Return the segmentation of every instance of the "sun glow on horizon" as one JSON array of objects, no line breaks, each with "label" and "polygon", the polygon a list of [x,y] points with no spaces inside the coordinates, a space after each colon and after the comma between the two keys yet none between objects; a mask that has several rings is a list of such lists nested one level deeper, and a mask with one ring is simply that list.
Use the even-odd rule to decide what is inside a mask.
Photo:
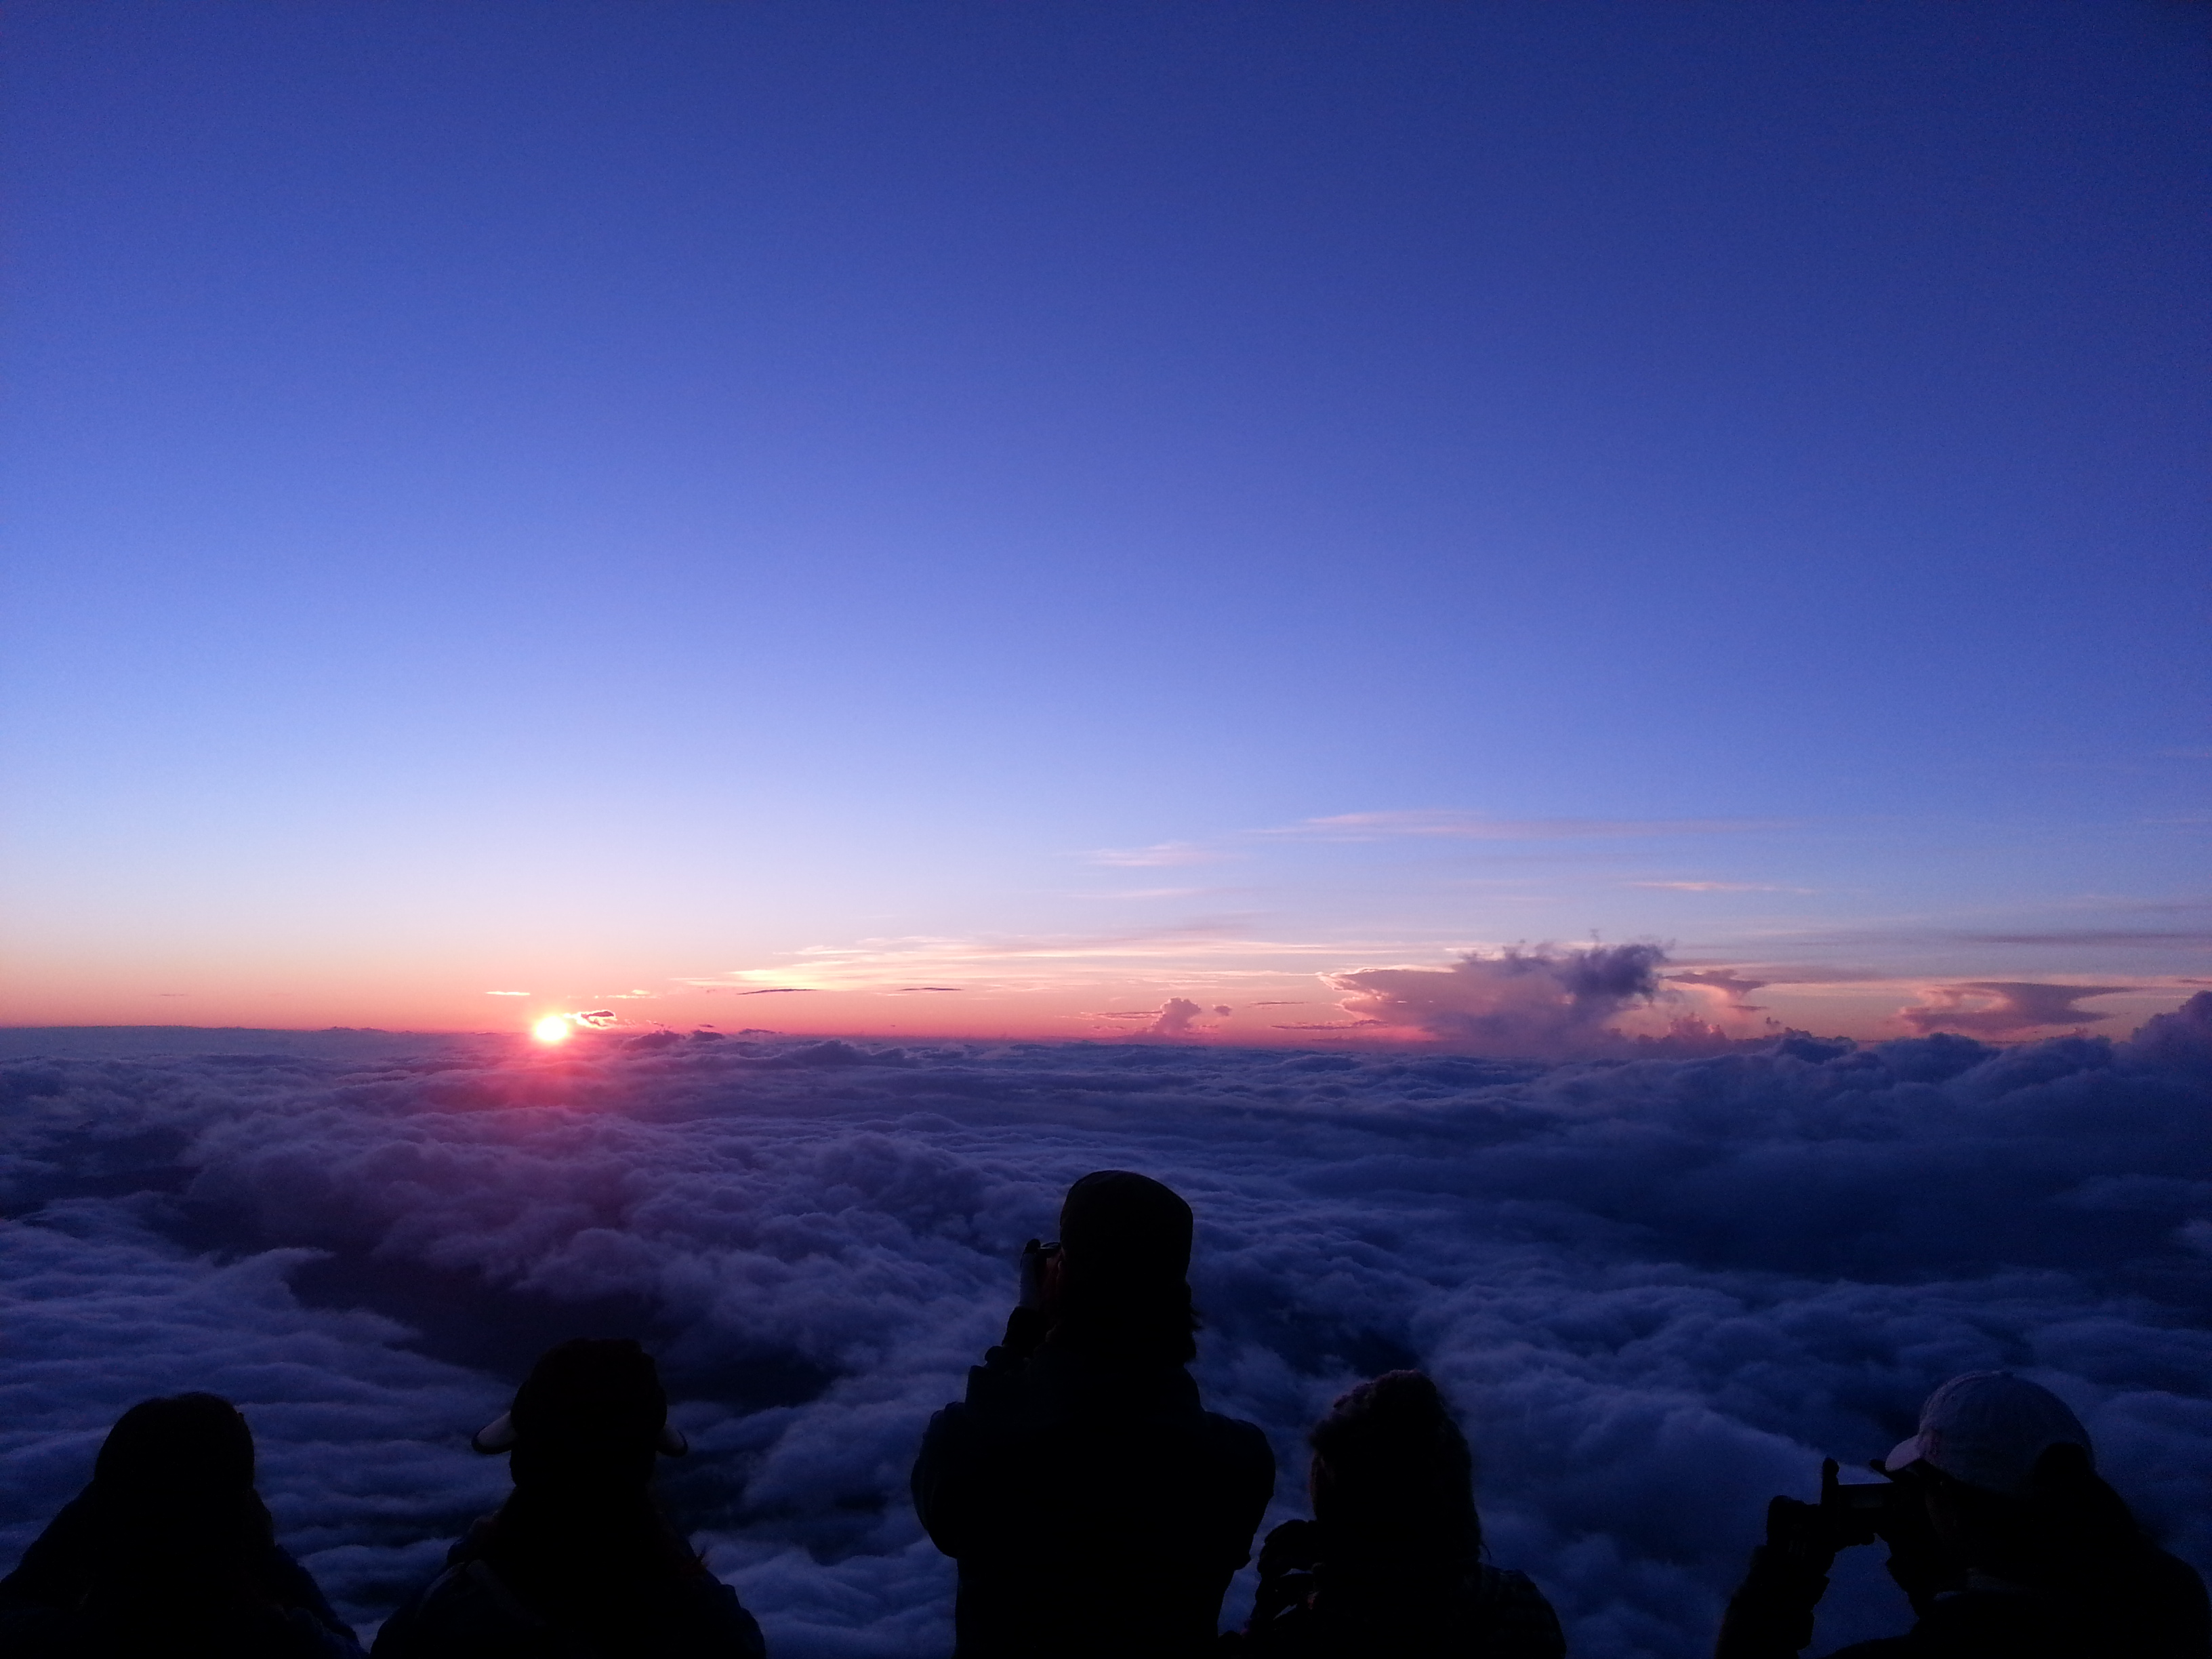
[{"label": "sun glow on horizon", "polygon": [[567,1016],[556,1014],[544,1017],[535,1022],[532,1028],[532,1035],[538,1042],[549,1044],[559,1043],[567,1041],[572,1034],[572,1024]]}]

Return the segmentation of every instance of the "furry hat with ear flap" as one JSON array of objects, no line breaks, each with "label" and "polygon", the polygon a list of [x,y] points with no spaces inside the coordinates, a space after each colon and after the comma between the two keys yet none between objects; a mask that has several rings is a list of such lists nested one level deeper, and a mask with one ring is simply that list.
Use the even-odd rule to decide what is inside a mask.
[{"label": "furry hat with ear flap", "polygon": [[519,1446],[617,1453],[652,1449],[667,1455],[683,1455],[689,1449],[684,1435],[667,1421],[667,1401],[653,1361],[635,1340],[628,1339],[574,1339],[556,1346],[542,1357],[516,1394],[514,1405],[472,1437],[472,1449],[487,1455],[509,1452]]}]

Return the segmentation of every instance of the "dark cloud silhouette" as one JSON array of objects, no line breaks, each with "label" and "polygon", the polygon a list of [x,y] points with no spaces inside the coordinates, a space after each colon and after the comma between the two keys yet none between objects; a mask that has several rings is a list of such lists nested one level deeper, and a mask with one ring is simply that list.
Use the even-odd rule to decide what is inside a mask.
[{"label": "dark cloud silhouette", "polygon": [[2042,1027],[2081,1025],[2112,1018],[2110,1013],[2083,1010],[2076,1006],[2083,999],[2116,994],[2133,988],[2003,981],[1972,981],[1934,988],[1927,994],[1930,1000],[1900,1010],[1899,1018],[1921,1032],[1953,1031],[1996,1036],[2013,1035]]},{"label": "dark cloud silhouette", "polygon": [[[84,1480],[102,1431],[132,1400],[197,1386],[239,1399],[254,1425],[279,1526],[355,1618],[373,1624],[501,1487],[502,1470],[465,1448],[538,1350],[567,1334],[637,1334],[659,1353],[695,1455],[668,1469],[668,1500],[789,1659],[945,1650],[951,1575],[914,1523],[903,1479],[921,1426],[1001,1326],[1021,1240],[1047,1232],[1066,1182],[1094,1167],[1140,1168],[1176,1183],[1198,1210],[1201,1383],[1216,1403],[1261,1423],[1294,1468],[1303,1429],[1354,1376],[1418,1363],[1447,1388],[1482,1456],[1484,1513],[1495,1559],[1531,1571],[1560,1608],[1582,1659],[1687,1659],[1703,1653],[1771,1492],[1810,1495],[1820,1455],[1863,1459],[1901,1438],[1925,1389],[1954,1370],[2008,1364],[2059,1390],[2096,1436],[2100,1465],[2181,1553],[2212,1563],[2212,994],[2203,994],[2124,1043],[2080,1036],[1999,1049],[1955,1034],[1865,1047],[1792,1036],[1757,1051],[1549,1065],[1447,1052],[1284,1052],[1141,1042],[889,1047],[744,1034],[641,1048],[589,1031],[555,1051],[517,1042],[328,1039],[218,1053],[20,1057],[0,1066],[0,1266],[10,1413],[0,1430],[0,1563]],[[1816,1651],[1895,1624],[1878,1562],[1850,1556],[1823,1606]],[[1286,1480],[1273,1519],[1303,1502]]]},{"label": "dark cloud silhouette", "polygon": [[1328,976],[1333,988],[1350,994],[1341,1006],[1348,1014],[1395,1027],[1414,1027],[1498,1054],[1559,1058],[1603,1049],[1607,1021],[1636,1003],[1651,1001],[1660,992],[1657,969],[1667,960],[1662,948],[1648,943],[1567,950],[1508,948],[1493,957],[1471,951],[1448,969],[1370,969]]}]

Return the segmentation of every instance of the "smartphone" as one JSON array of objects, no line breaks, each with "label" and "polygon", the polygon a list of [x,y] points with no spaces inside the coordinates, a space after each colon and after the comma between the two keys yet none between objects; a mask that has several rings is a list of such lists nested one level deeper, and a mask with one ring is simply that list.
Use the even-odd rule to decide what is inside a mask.
[{"label": "smartphone", "polygon": [[1850,1512],[1863,1515],[1875,1515],[1885,1511],[1890,1504],[1895,1487],[1889,1483],[1839,1485],[1832,1490],[1840,1507]]}]

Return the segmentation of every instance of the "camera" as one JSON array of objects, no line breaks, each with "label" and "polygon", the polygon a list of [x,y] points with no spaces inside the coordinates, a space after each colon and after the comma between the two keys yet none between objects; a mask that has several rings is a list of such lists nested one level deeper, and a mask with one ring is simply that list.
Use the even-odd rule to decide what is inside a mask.
[{"label": "camera", "polygon": [[1838,1507],[1851,1514],[1871,1517],[1886,1512],[1893,1502],[1897,1487],[1886,1482],[1878,1484],[1858,1484],[1839,1485],[1832,1489]]},{"label": "camera", "polygon": [[1048,1262],[1060,1253],[1062,1247],[1058,1242],[1044,1243],[1031,1238],[1025,1245],[1020,1256],[1019,1304],[1024,1308],[1041,1309],[1043,1305],[1045,1269]]}]

